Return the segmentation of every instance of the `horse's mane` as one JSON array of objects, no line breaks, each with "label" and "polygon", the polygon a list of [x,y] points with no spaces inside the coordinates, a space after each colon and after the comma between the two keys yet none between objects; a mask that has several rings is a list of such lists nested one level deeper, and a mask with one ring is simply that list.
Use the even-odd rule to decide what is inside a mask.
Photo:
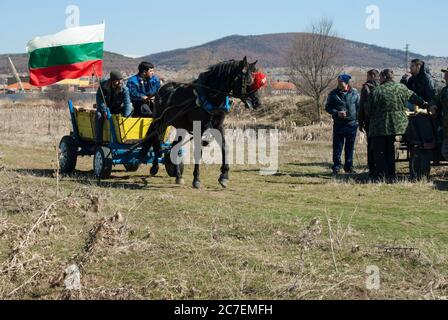
[{"label": "horse's mane", "polygon": [[209,67],[209,69],[205,72],[200,75],[200,78],[206,77],[209,80],[217,80],[221,77],[228,77],[232,75],[235,71],[235,69],[239,66],[239,62],[235,60],[229,60],[214,65]]},{"label": "horse's mane", "polygon": [[[236,72],[239,67],[240,62],[233,60],[229,60],[210,66],[208,70],[200,74],[198,79],[194,82],[212,88],[216,90],[225,91],[227,86],[233,81]],[[218,92],[210,91],[208,97],[212,99],[222,95]]]}]

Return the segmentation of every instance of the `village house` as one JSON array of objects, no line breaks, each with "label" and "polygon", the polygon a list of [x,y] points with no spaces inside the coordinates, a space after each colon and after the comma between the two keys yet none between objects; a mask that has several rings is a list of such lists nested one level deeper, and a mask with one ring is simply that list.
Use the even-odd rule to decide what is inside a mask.
[{"label": "village house", "polygon": [[271,81],[269,85],[270,90],[272,95],[289,95],[296,94],[297,90],[296,86],[292,83],[288,81],[282,81],[276,80],[278,81]]}]

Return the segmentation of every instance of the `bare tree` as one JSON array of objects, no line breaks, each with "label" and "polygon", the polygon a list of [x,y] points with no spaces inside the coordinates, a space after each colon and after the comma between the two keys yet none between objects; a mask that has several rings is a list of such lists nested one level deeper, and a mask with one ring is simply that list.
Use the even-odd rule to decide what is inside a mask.
[{"label": "bare tree", "polygon": [[323,18],[320,20],[310,25],[309,33],[298,35],[294,41],[293,46],[289,55],[289,75],[290,79],[296,86],[301,94],[311,97],[315,104],[317,115],[317,120],[321,121],[321,112],[323,104],[324,95],[342,69],[340,59],[342,48],[342,41],[338,36],[335,30],[333,20],[329,18]]}]

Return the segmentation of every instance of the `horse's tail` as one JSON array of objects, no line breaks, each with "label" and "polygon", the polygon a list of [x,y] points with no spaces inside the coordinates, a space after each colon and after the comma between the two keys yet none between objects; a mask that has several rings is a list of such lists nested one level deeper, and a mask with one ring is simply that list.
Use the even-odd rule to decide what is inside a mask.
[{"label": "horse's tail", "polygon": [[140,158],[143,162],[150,150],[154,145],[160,139],[160,135],[158,133],[159,129],[159,125],[157,121],[153,121],[150,126],[147,132],[146,136],[141,144],[142,148],[140,155]]}]

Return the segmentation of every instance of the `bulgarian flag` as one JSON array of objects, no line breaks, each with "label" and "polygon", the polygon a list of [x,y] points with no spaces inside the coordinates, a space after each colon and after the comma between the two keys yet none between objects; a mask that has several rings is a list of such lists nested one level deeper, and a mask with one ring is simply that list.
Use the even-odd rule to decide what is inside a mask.
[{"label": "bulgarian flag", "polygon": [[34,86],[47,86],[58,82],[65,79],[76,79],[86,76],[91,76],[94,72],[98,77],[102,77],[103,55],[105,24],[70,28],[53,35],[38,37],[30,41],[27,46],[27,51],[29,55],[30,84]]}]

